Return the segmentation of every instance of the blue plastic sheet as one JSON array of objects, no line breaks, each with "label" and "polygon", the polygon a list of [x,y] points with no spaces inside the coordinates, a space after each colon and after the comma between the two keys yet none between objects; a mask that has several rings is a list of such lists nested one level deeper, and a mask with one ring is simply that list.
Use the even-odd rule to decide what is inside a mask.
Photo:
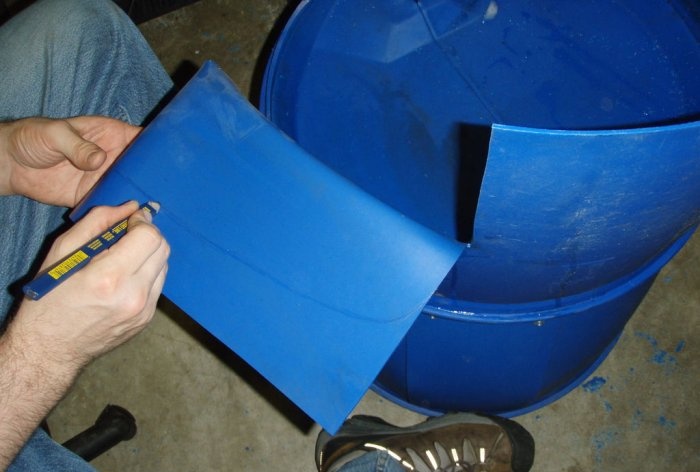
[{"label": "blue plastic sheet", "polygon": [[76,219],[94,205],[117,204],[130,199],[160,202],[161,210],[155,221],[171,245],[170,269],[163,294],[243,358],[328,431],[334,432],[361,398],[461,252],[462,246],[433,232],[388,207],[315,160],[275,128],[246,101],[217,66],[208,62],[143,132],[73,214]]},{"label": "blue plastic sheet", "polygon": [[554,131],[497,125],[493,127],[489,154],[474,225],[474,234],[470,250],[466,250],[452,277],[453,297],[486,302],[514,303],[553,299],[592,290],[628,276],[658,257],[700,220],[700,121],[679,125],[611,131]]}]

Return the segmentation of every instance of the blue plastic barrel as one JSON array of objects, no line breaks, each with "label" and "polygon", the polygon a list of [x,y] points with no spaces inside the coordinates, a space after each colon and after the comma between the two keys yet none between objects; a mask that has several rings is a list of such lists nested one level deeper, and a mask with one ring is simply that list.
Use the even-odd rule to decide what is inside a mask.
[{"label": "blue plastic barrel", "polygon": [[443,234],[469,245],[375,382],[374,388],[389,398],[423,413],[471,409],[512,416],[541,406],[573,389],[603,361],[661,268],[688,240],[700,219],[700,6],[689,0],[625,0],[577,2],[550,0],[316,0],[301,2],[279,37],[266,71],[261,100],[262,111],[301,146],[337,172],[407,216]]}]

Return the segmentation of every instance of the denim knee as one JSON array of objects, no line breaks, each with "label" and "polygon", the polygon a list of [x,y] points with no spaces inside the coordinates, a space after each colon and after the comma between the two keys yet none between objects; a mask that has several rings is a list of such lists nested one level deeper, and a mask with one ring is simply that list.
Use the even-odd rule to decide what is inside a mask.
[{"label": "denim knee", "polygon": [[70,50],[77,51],[86,44],[91,44],[100,49],[101,53],[111,54],[113,41],[119,38],[121,32],[130,21],[123,11],[110,0],[42,0],[32,5],[18,15],[12,22],[17,21],[22,27],[31,25],[27,30],[32,29],[25,52],[41,51],[47,47],[57,50]]},{"label": "denim knee", "polygon": [[0,79],[0,88],[12,91],[12,95],[0,99],[0,119],[15,119],[30,116],[64,117],[91,114],[111,116],[139,125],[171,87],[172,83],[139,31],[123,11],[110,0],[44,0],[30,6],[0,28],[0,69],[4,71]]},{"label": "denim knee", "polygon": [[47,26],[58,43],[59,47],[73,47],[77,48],[89,43],[98,53],[110,55],[119,51],[119,46],[132,41],[131,37],[137,30],[126,14],[111,0],[46,0],[45,10],[41,13],[49,18]]}]

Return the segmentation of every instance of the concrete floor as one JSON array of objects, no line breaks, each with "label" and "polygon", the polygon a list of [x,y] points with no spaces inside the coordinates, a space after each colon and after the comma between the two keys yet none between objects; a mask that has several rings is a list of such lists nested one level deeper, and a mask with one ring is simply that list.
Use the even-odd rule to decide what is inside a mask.
[{"label": "concrete floor", "polygon": [[[92,423],[106,403],[116,403],[127,408],[137,417],[139,432],[133,440],[122,443],[92,463],[103,471],[314,471],[313,448],[318,428],[256,373],[164,299],[152,325],[137,338],[91,365],[48,420],[55,437],[61,442]],[[664,270],[626,328],[613,352],[585,384],[551,405],[517,419],[530,430],[538,443],[534,472],[640,471],[700,471],[700,349],[697,316],[700,311],[700,234],[696,235]],[[242,89],[255,99],[263,65],[259,55],[269,43],[269,35],[287,3],[282,0],[204,0],[141,25],[142,31],[170,73],[184,78],[193,68],[181,66],[187,60],[194,68],[207,59],[215,59]],[[378,415],[398,424],[409,424],[423,418],[369,392],[356,411]]]}]

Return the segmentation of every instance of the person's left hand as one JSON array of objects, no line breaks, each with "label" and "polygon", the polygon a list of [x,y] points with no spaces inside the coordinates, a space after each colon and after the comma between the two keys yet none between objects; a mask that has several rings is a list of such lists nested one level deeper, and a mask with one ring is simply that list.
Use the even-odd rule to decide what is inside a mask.
[{"label": "person's left hand", "polygon": [[28,118],[0,125],[0,195],[19,194],[47,204],[71,207],[75,206],[139,132],[140,128],[111,118],[96,116],[83,116],[61,120],[38,118]]}]

